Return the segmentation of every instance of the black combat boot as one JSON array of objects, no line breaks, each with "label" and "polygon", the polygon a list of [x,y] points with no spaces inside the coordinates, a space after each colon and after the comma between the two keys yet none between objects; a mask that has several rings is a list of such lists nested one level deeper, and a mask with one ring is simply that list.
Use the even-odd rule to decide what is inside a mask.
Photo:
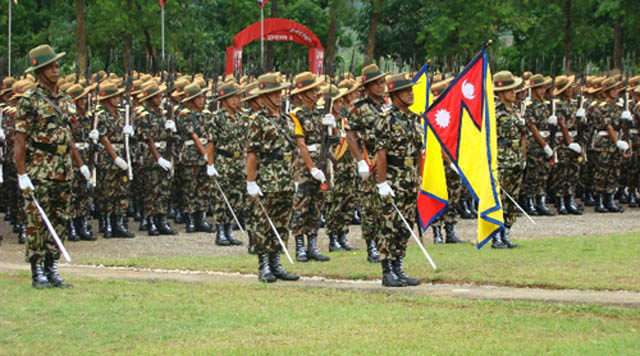
[{"label": "black combat boot", "polygon": [[546,206],[546,198],[544,195],[540,195],[537,199],[536,211],[538,212],[538,215],[543,216],[555,216],[555,213],[551,212]]},{"label": "black combat boot", "polygon": [[271,283],[276,282],[276,276],[272,272],[270,268],[268,255],[265,253],[261,253],[258,255],[259,259],[259,280],[262,282]]},{"label": "black combat boot", "polygon": [[129,200],[128,203],[126,215],[128,217],[134,217],[135,213],[135,205],[133,201],[131,200]]},{"label": "black combat boot", "polygon": [[565,196],[565,205],[568,212],[573,215],[582,215],[582,211],[578,206],[575,201],[573,195],[569,195]]},{"label": "black combat boot", "polygon": [[76,229],[81,240],[88,241],[95,241],[96,239],[92,232],[90,231],[88,222],[86,216],[82,216],[75,219],[75,223]]},{"label": "black combat boot", "polygon": [[329,248],[328,246],[329,252],[332,252],[340,250],[341,248],[340,244],[338,243],[338,239],[337,234],[333,233],[330,233],[329,236]]},{"label": "black combat boot", "polygon": [[177,208],[175,212],[174,223],[177,224],[181,224],[185,223],[185,213],[181,211],[178,209]]},{"label": "black combat boot", "polygon": [[379,255],[379,251],[378,253],[376,242],[373,240],[366,240],[367,250],[368,258],[367,256],[367,261],[371,263],[376,263],[380,262]]},{"label": "black combat boot", "polygon": [[176,215],[176,211],[173,207],[171,203],[169,203],[168,206],[167,214],[167,218],[172,219],[174,219]]},{"label": "black combat boot", "polygon": [[53,287],[62,288],[72,288],[73,285],[64,281],[60,276],[58,272],[58,260],[53,258],[50,254],[46,254],[44,262],[45,272],[47,278],[49,282]]},{"label": "black combat boot", "polygon": [[99,225],[98,232],[101,233],[105,233],[106,229],[106,220],[107,220],[104,214],[99,214],[98,221],[99,219]]},{"label": "black combat boot", "polygon": [[67,227],[66,225],[67,233],[67,240],[72,242],[79,241],[79,237],[72,219],[71,219],[67,221]]},{"label": "black combat boot", "polygon": [[310,260],[314,260],[322,262],[330,261],[330,257],[322,255],[319,250],[317,246],[317,235],[313,234],[311,234],[307,236],[308,243],[307,250],[307,255]]},{"label": "black combat boot", "polygon": [[511,242],[510,237],[510,232],[511,228],[505,226],[504,230],[501,233],[501,239],[502,243],[510,249],[516,248],[519,246],[518,245]]},{"label": "black combat boot", "polygon": [[390,259],[385,259],[381,261],[383,275],[382,280],[382,285],[388,287],[405,287],[406,283],[401,279],[397,276],[392,267],[392,263]]},{"label": "black combat boot", "polygon": [[149,229],[149,221],[148,216],[143,215],[139,226],[139,231],[148,231]]},{"label": "black combat boot", "polygon": [[26,242],[26,224],[21,224],[20,226],[20,230],[18,236],[18,240],[19,244],[25,244]]},{"label": "black combat boot", "polygon": [[361,218],[360,211],[356,209],[354,212],[352,220],[352,225],[361,225]]},{"label": "black combat boot", "polygon": [[524,204],[522,207],[524,208],[528,215],[533,216],[537,216],[538,214],[534,204],[534,200],[533,197],[526,197],[522,200],[524,200]]},{"label": "black combat boot", "polygon": [[226,240],[230,242],[231,245],[239,246],[243,244],[241,240],[236,240],[233,235],[233,224],[224,224],[224,232]]},{"label": "black combat boot", "polygon": [[303,235],[300,235],[295,237],[295,245],[296,257],[296,261],[301,262],[307,262],[309,259],[304,243],[304,239]]},{"label": "black combat boot", "polygon": [[470,211],[468,206],[467,201],[461,199],[458,203],[457,205],[457,209],[459,214],[462,219],[471,219],[473,218]]},{"label": "black combat boot", "polygon": [[636,190],[637,189],[631,189],[629,195],[629,205],[627,205],[631,208],[635,208],[639,206],[638,200],[638,196]]},{"label": "black combat boot", "polygon": [[196,230],[196,231],[209,233],[213,232],[213,228],[206,220],[206,212],[204,211],[198,211],[192,215],[194,215],[194,222]]},{"label": "black combat boot", "polygon": [[139,209],[136,207],[135,206],[134,213],[133,217],[134,221],[138,222],[142,221],[143,217],[141,211],[141,209]]},{"label": "black combat boot", "polygon": [[272,252],[268,254],[269,258],[269,266],[273,275],[278,279],[289,281],[295,281],[301,278],[297,275],[290,273],[284,269],[281,263],[280,258],[280,253],[276,252]]},{"label": "black combat boot", "polygon": [[350,246],[347,240],[347,233],[343,231],[338,234],[338,243],[340,244],[341,248],[347,251],[356,251],[360,249]]},{"label": "black combat boot", "polygon": [[393,271],[400,280],[404,282],[407,286],[416,286],[420,284],[420,280],[414,279],[406,275],[403,270],[403,257],[396,257],[392,262],[392,267]]},{"label": "black combat boot", "polygon": [[161,234],[160,233],[153,217],[154,216],[149,215],[145,217],[145,219],[147,223],[147,230],[148,236],[158,236]]},{"label": "black combat boot", "polygon": [[624,212],[624,208],[617,206],[617,205],[614,199],[614,195],[612,194],[606,194],[604,200],[604,205],[607,210],[611,212],[619,213]]},{"label": "black combat boot", "polygon": [[18,223],[17,222],[15,217],[11,218],[14,219],[11,224],[12,224],[12,232],[16,234],[20,232],[20,229],[22,224]]},{"label": "black combat boot", "polygon": [[439,226],[434,226],[432,225],[433,236],[434,240],[434,244],[443,244],[444,242],[442,235],[441,227]]},{"label": "black combat boot", "polygon": [[247,230],[248,240],[249,238],[248,247],[247,245],[248,254],[255,255],[256,253],[255,242],[255,238],[253,232],[249,230]]},{"label": "black combat boot", "polygon": [[30,261],[32,276],[32,287],[37,289],[50,288],[52,287],[44,272],[44,270],[40,262],[40,258],[34,255],[30,257]]},{"label": "black combat boot", "polygon": [[158,214],[155,219],[158,230],[161,235],[177,235],[177,233],[170,225],[168,221],[168,215]]},{"label": "black combat boot", "polygon": [[621,187],[618,189],[619,197],[619,202],[622,204],[628,204],[629,202],[629,196],[627,192],[626,191],[625,187]]},{"label": "black combat boot", "polygon": [[596,205],[596,201],[593,195],[593,193],[590,189],[586,189],[585,192],[583,201],[586,207],[587,206],[594,206]]},{"label": "black combat boot", "polygon": [[113,237],[130,238],[136,237],[134,236],[136,235],[132,233],[127,230],[127,229],[124,225],[124,217],[123,215],[119,215],[113,214],[115,215],[112,215],[111,223],[113,232]]},{"label": "black combat boot", "polygon": [[459,238],[456,232],[455,228],[455,224],[447,223],[445,223],[445,243],[448,244],[452,244],[461,243],[465,242],[465,241]]},{"label": "black combat boot", "polygon": [[595,208],[595,211],[599,213],[608,213],[609,211],[604,205],[604,194],[598,194],[597,196]]},{"label": "black combat boot", "polygon": [[192,233],[196,231],[195,225],[194,222],[193,214],[185,212],[184,211],[183,216],[186,227],[186,232],[188,233]]},{"label": "black combat boot", "polygon": [[473,198],[469,198],[467,201],[467,205],[469,210],[471,214],[472,219],[476,219],[478,214],[477,210],[476,205],[477,204]]},{"label": "black combat boot", "polygon": [[564,198],[560,196],[557,196],[555,200],[555,204],[557,211],[558,214],[561,215],[567,215],[568,213],[567,209],[565,205]]},{"label": "black combat boot", "polygon": [[504,249],[508,248],[508,246],[502,242],[502,235],[504,230],[502,230],[495,233],[492,238],[492,242],[491,247],[495,249]]},{"label": "black combat boot", "polygon": [[216,224],[216,237],[215,244],[219,246],[229,246],[231,243],[226,238],[223,224]]},{"label": "black combat boot", "polygon": [[7,210],[4,217],[4,221],[7,222],[12,221],[12,216],[11,209],[7,209]]},{"label": "black combat boot", "polygon": [[112,224],[111,219],[106,216],[106,213],[104,216],[104,230],[103,238],[107,239],[115,237],[113,233],[113,228]]}]

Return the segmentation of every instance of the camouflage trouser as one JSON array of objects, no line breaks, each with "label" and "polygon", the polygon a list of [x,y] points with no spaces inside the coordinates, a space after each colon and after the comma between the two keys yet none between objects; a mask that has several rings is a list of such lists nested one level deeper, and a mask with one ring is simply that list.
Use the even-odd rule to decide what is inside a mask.
[{"label": "camouflage trouser", "polygon": [[154,216],[159,214],[166,215],[167,213],[167,204],[170,196],[171,186],[171,180],[168,176],[168,172],[156,165],[157,166],[147,166],[142,170],[140,172],[140,182],[143,183],[146,189],[143,198],[144,214],[148,216]]},{"label": "camouflage trouser", "polygon": [[[33,181],[35,189],[33,193],[39,204],[46,214],[53,227],[60,237],[61,241],[64,241],[66,223],[71,217],[71,182],[63,181],[46,181]],[[25,196],[24,203],[24,210],[26,213],[26,230],[27,238],[25,258],[27,262],[34,255],[43,258],[46,253],[50,253],[54,259],[59,259],[60,252],[53,238],[49,232],[33,200]]]},{"label": "camouflage trouser", "polygon": [[[390,202],[391,201],[383,200],[378,196],[381,206],[381,222],[377,244],[381,259],[386,259],[405,256],[408,241],[410,234],[400,216]],[[416,219],[416,191],[403,189],[396,184],[393,184],[392,188],[396,196],[391,198],[402,213],[405,218],[412,226]]]},{"label": "camouflage trouser", "polygon": [[[292,206],[293,192],[265,192],[262,197],[259,197],[277,230],[285,245],[287,244],[289,232],[289,226],[292,214]],[[248,204],[253,210],[252,217],[249,221],[248,229],[254,233],[256,251],[258,254],[274,252],[278,252],[281,249],[278,241],[260,206],[254,198],[248,198]]]},{"label": "camouflage trouser", "polygon": [[621,162],[622,155],[617,150],[613,151],[596,151],[594,164],[593,188],[596,194],[609,194],[614,193],[618,186],[619,171],[620,167],[616,167],[617,163]]},{"label": "camouflage trouser", "polygon": [[381,200],[377,191],[375,176],[374,177],[370,177],[365,181],[361,181],[361,187],[363,190],[361,194],[361,199],[360,201],[362,205],[361,218],[362,238],[365,240],[371,240],[378,241],[378,234],[381,223]]},{"label": "camouflage trouser", "polygon": [[170,197],[170,201],[174,207],[178,210],[184,210],[184,201],[183,184],[184,166],[179,163],[175,165],[174,172],[173,180],[171,188]]},{"label": "camouflage trouser", "polygon": [[640,136],[635,134],[631,136],[632,153],[630,153],[630,157],[626,159],[625,176],[625,184],[630,190],[634,190],[640,187]]},{"label": "camouflage trouser", "polygon": [[191,214],[200,211],[206,211],[208,207],[210,186],[209,182],[210,178],[206,174],[206,167],[197,165],[195,166],[190,165],[188,166],[182,166],[181,170],[183,174],[182,177],[184,203],[183,207],[184,211]]},{"label": "camouflage trouser", "polygon": [[457,223],[456,216],[456,211],[457,205],[461,198],[464,191],[468,190],[465,184],[462,183],[461,179],[455,171],[447,165],[445,169],[446,180],[448,196],[448,203],[446,212],[437,219],[434,223],[435,226],[443,226],[443,224],[453,224]]},{"label": "camouflage trouser", "polygon": [[130,199],[138,208],[144,210],[140,213],[149,214],[144,208],[147,197],[150,193],[151,187],[155,187],[153,185],[149,185],[147,171],[150,168],[141,164],[136,164],[133,168],[134,179],[131,183],[128,195]]},{"label": "camouflage trouser", "polygon": [[589,148],[586,153],[587,155],[587,160],[581,167],[579,182],[583,189],[587,190],[591,190],[595,187],[593,186],[594,182],[595,167],[597,162],[596,159],[596,152]]},{"label": "camouflage trouser", "polygon": [[3,165],[4,171],[4,184],[6,187],[8,202],[7,207],[15,217],[17,223],[21,224],[26,222],[26,217],[24,209],[24,199],[19,190],[17,179],[17,173],[15,164],[11,163]]},{"label": "camouflage trouser", "polygon": [[325,209],[326,213],[327,230],[328,234],[348,233],[348,227],[352,220],[354,212],[357,206],[356,186],[354,183],[358,178],[354,173],[352,168],[343,170],[336,170],[334,177],[334,185],[333,189],[328,195]]},{"label": "camouflage trouser", "polygon": [[302,179],[298,183],[297,189],[293,198],[293,212],[291,225],[293,236],[306,235],[317,235],[319,228],[321,214],[326,192],[322,192],[320,188],[320,182],[307,175],[303,175]]},{"label": "camouflage trouser", "polygon": [[121,169],[117,167],[104,167],[97,170],[97,182],[98,190],[96,198],[96,202],[100,210],[100,212],[108,216],[113,214],[120,215],[125,215],[128,207],[128,189],[129,183],[127,175],[127,171]]},{"label": "camouflage trouser", "polygon": [[82,174],[76,169],[72,184],[72,217],[75,218],[87,215],[90,208],[92,198],[91,193],[87,185],[88,183]]},{"label": "camouflage trouser", "polygon": [[[246,188],[242,183],[247,179],[245,177],[237,175],[227,175],[214,178],[218,181],[218,182],[227,199],[232,207],[235,214],[239,219],[244,208],[243,205],[243,193]],[[214,181],[212,180],[213,187],[212,194],[212,202],[214,210],[214,221],[218,224],[235,224],[235,221],[224,199]]]},{"label": "camouflage trouser", "polygon": [[527,154],[526,172],[524,175],[521,191],[522,194],[527,197],[532,198],[538,195],[545,195],[551,167],[550,160],[542,150],[530,150]]},{"label": "camouflage trouser", "polygon": [[580,176],[580,168],[582,164],[582,156],[565,148],[558,150],[558,161],[554,166],[554,173],[550,188],[553,193],[558,196],[563,197],[567,195],[575,195],[575,188]]},{"label": "camouflage trouser", "polygon": [[505,194],[505,192],[515,199],[519,196],[523,178],[523,168],[519,165],[515,165],[513,166],[500,166],[498,170],[499,179],[501,187],[501,201],[503,206],[504,222],[506,227],[511,227],[516,222],[517,216],[517,209],[515,205]]}]

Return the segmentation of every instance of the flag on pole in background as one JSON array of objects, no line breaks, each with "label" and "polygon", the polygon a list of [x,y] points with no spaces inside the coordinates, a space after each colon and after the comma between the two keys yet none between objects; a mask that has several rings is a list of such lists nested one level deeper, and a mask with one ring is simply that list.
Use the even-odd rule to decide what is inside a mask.
[{"label": "flag on pole in background", "polygon": [[163,8],[164,10],[167,0],[158,0],[158,2],[162,9]]},{"label": "flag on pole in background", "polygon": [[258,0],[258,6],[261,8],[263,8],[269,0]]},{"label": "flag on pole in background", "polygon": [[500,189],[497,174],[497,133],[492,80],[486,48],[482,50],[429,108],[424,116],[427,124],[441,145],[444,151],[455,165],[462,179],[470,190],[475,199],[479,201],[478,214],[477,247],[480,248],[490,240],[492,236],[500,231],[504,225],[502,205],[499,197]]}]

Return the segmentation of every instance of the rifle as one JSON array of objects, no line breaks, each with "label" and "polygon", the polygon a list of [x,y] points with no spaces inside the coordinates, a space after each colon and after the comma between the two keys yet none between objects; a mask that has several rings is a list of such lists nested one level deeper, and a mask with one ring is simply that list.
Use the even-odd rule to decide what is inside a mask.
[{"label": "rifle", "polygon": [[[555,142],[556,138],[555,138],[559,122],[556,122],[556,125],[550,125],[549,132],[550,130],[550,136],[549,145],[553,150],[553,163],[558,163],[558,158],[557,153],[555,149]],[[552,112],[552,116],[555,116],[556,112],[556,103],[555,99],[553,95],[553,91],[555,88],[556,77],[555,72],[555,56],[552,63],[550,72],[552,76],[551,99]]]},{"label": "rifle", "polygon": [[[131,90],[132,82],[131,69],[129,70],[126,87],[125,96],[125,126],[129,126],[131,124],[130,119],[131,103],[130,98],[131,100]],[[131,158],[130,147],[130,143],[129,145],[130,138],[128,134],[125,134],[124,141],[125,139],[125,148],[126,158],[128,166],[128,177],[130,181],[133,180],[133,175]]]},{"label": "rifle", "polygon": [[[333,187],[333,164],[335,159],[329,151],[333,145],[339,142],[339,137],[332,135],[332,130],[330,126],[327,126],[323,133],[318,165],[320,170],[327,173],[328,182],[322,183],[320,187],[322,191],[330,191]],[[331,92],[333,77],[332,73],[327,73],[325,70],[325,77],[329,76],[329,89],[325,97],[325,106],[323,112],[323,117],[328,114],[332,114],[333,98]],[[331,68],[334,69],[335,65]]]},{"label": "rifle", "polygon": [[[633,156],[632,141],[630,131],[630,124],[625,121],[627,120],[622,120],[621,124],[622,128],[622,132],[625,140],[629,143],[629,148],[628,152],[625,152],[624,157],[627,158]],[[624,109],[625,113],[629,113],[629,92],[625,89],[624,105]],[[629,84],[629,73],[630,72],[626,71],[626,75],[624,85],[625,88],[627,88]]]},{"label": "rifle", "polygon": [[[167,106],[168,104],[167,116],[167,120],[171,120],[174,121],[174,107],[172,99],[171,100],[170,95],[175,89],[175,74],[172,70],[168,75]],[[174,144],[176,143],[177,139],[176,135],[172,132],[168,132],[169,138],[167,144],[167,150],[170,155],[171,168],[168,174],[168,178],[174,177],[173,176],[175,172],[175,166],[174,161],[176,155],[174,151]]]},{"label": "rifle", "polygon": [[[5,142],[2,142],[2,144],[0,147],[0,183],[4,183],[3,170],[3,166],[4,156],[5,146]],[[4,111],[1,107],[0,110],[0,130],[2,130],[3,123],[4,119]]]}]

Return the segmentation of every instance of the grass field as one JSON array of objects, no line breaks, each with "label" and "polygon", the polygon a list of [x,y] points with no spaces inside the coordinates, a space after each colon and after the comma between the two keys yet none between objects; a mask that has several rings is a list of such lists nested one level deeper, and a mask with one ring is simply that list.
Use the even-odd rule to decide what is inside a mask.
[{"label": "grass field", "polygon": [[206,284],[151,281],[147,282],[70,279],[78,285],[72,290],[31,290],[26,273],[0,275],[0,355],[36,354],[125,354],[136,355],[159,354],[344,354],[517,354],[521,355],[556,354],[633,354],[640,348],[640,309],[586,305],[568,305],[525,302],[479,301],[334,290],[327,288],[289,288],[284,284],[268,285]]},{"label": "grass field", "polygon": [[[463,245],[429,246],[429,252],[439,267],[438,271],[433,271],[415,244],[410,246],[405,266],[408,273],[423,280],[438,283],[469,283],[557,289],[580,289],[640,291],[640,275],[636,272],[640,262],[640,234],[630,234],[599,236],[587,236],[523,241],[520,248],[513,250],[493,250],[488,246],[479,251],[467,244]],[[104,259],[90,258],[78,261],[80,263],[190,270],[206,270],[251,273],[257,273],[257,257],[247,256],[200,257],[180,256],[169,258],[146,258]],[[286,268],[295,273],[346,279],[380,279],[380,266],[366,263],[366,251],[330,253],[332,261],[327,263],[296,263],[293,267],[284,261]]]}]

